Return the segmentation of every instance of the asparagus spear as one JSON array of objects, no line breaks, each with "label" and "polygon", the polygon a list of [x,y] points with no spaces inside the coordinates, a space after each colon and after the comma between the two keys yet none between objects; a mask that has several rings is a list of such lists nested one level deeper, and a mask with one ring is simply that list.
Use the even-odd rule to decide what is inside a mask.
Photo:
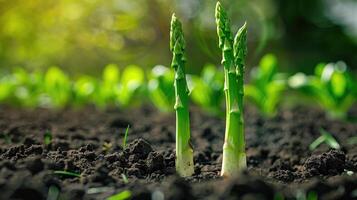
[{"label": "asparagus spear", "polygon": [[192,175],[194,172],[193,156],[193,152],[192,147],[190,143],[190,124],[189,120],[188,97],[189,90],[187,85],[184,66],[185,62],[185,57],[184,53],[185,49],[185,43],[182,28],[180,21],[176,17],[174,13],[172,16],[170,32],[170,49],[173,53],[173,57],[171,65],[175,72],[175,82],[174,80],[176,102],[174,108],[176,112],[176,169],[179,175],[184,177]]},{"label": "asparagus spear", "polygon": [[222,64],[224,68],[225,82],[224,87],[226,102],[226,119],[225,140],[223,148],[223,158],[221,174],[223,176],[233,176],[240,172],[241,170],[246,168],[246,160],[244,136],[243,105],[243,77],[244,59],[246,50],[241,48],[244,47],[246,30],[245,26],[239,31],[233,47],[233,37],[230,28],[230,22],[225,11],[219,2],[217,2],[216,9],[216,15],[215,13],[217,28],[217,32],[219,39],[219,47],[222,52]]}]

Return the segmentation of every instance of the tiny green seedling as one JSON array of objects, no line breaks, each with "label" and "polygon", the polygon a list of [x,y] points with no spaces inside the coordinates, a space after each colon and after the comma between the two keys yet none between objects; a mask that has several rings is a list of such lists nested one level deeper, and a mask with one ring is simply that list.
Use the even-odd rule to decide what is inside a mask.
[{"label": "tiny green seedling", "polygon": [[289,78],[289,83],[290,87],[298,89],[309,97],[311,97],[325,109],[327,113],[327,116],[333,119],[342,119],[346,118],[347,112],[356,100],[357,95],[357,87],[349,72],[348,72],[346,64],[343,62],[339,62],[335,63],[330,63],[326,65],[322,63],[317,65],[315,69],[315,76],[307,76],[303,73],[299,73]]},{"label": "tiny green seedling", "polygon": [[332,135],[332,134],[328,132],[321,128],[320,130],[321,136],[316,139],[315,141],[310,144],[309,148],[310,150],[314,150],[320,145],[323,143],[325,143],[330,147],[334,149],[339,149],[341,148],[339,144],[336,140]]},{"label": "tiny green seedling", "polygon": [[61,175],[71,177],[81,177],[81,174],[76,173],[67,171],[63,171],[59,170],[60,171],[54,171],[54,174],[59,175]]},{"label": "tiny green seedling", "polygon": [[243,98],[244,94],[243,81],[245,57],[247,52],[246,37],[247,30],[245,24],[239,29],[233,41],[233,37],[230,28],[230,23],[227,14],[219,2],[217,2],[215,15],[217,27],[217,32],[219,40],[219,47],[222,52],[222,64],[224,68],[224,74],[225,80],[224,85],[224,89],[226,100],[226,119],[225,140],[223,148],[223,158],[221,175],[229,177],[236,175],[241,171],[246,168],[246,162],[244,130],[243,107]]},{"label": "tiny green seedling", "polygon": [[170,37],[170,49],[173,55],[171,66],[175,72],[174,88],[175,86],[175,103],[174,108],[176,112],[176,170],[178,174],[184,177],[191,176],[194,172],[193,154],[193,150],[190,141],[190,130],[189,105],[189,99],[188,97],[189,91],[186,80],[185,68],[184,67],[186,60],[184,53],[185,53],[185,42],[181,23],[176,17],[174,13],[171,20]]},{"label": "tiny green seedling", "polygon": [[252,101],[258,108],[263,115],[267,117],[273,117],[277,113],[277,109],[278,105],[281,100],[282,94],[287,88],[286,75],[282,73],[278,73],[277,70],[278,65],[277,60],[275,56],[271,54],[267,54],[262,58],[260,62],[259,67],[253,69],[251,73],[251,82],[245,86],[246,97]]},{"label": "tiny green seedling", "polygon": [[306,192],[302,190],[299,190],[296,195],[296,200],[318,200],[318,194],[314,191],[309,191],[306,195]]},{"label": "tiny green seedling", "polygon": [[103,151],[105,152],[109,152],[109,151],[113,146],[114,145],[110,142],[104,142],[102,148]]},{"label": "tiny green seedling", "polygon": [[49,188],[47,198],[47,200],[57,200],[59,198],[60,190],[56,185],[51,185]]},{"label": "tiny green seedling", "polygon": [[125,190],[117,194],[111,196],[106,199],[107,200],[126,200],[130,198],[132,194],[131,193],[129,190]]},{"label": "tiny green seedling", "polygon": [[51,144],[52,140],[52,135],[51,131],[49,131],[47,130],[44,135],[44,144],[47,145]]},{"label": "tiny green seedling", "polygon": [[121,176],[123,180],[124,183],[127,184],[129,183],[129,181],[127,177],[123,172],[121,175]]},{"label": "tiny green seedling", "polygon": [[123,141],[123,145],[122,146],[124,150],[126,147],[128,135],[129,130],[130,126],[131,125],[128,125],[125,132]]}]

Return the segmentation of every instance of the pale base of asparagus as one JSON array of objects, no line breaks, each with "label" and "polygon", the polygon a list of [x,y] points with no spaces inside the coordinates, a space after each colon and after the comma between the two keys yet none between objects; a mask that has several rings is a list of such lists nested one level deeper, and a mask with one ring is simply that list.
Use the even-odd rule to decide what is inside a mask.
[{"label": "pale base of asparagus", "polygon": [[[245,152],[237,152],[237,150],[226,144],[224,144],[223,151],[223,158],[222,163],[221,176],[228,177],[233,177],[237,175],[238,175],[238,173],[245,169],[246,169],[246,156]],[[229,161],[228,159],[229,157]]]},{"label": "pale base of asparagus", "polygon": [[180,176],[185,177],[191,176],[194,172],[193,155],[193,151],[191,148],[190,150],[182,152],[181,151],[181,155],[178,155],[176,152],[176,170]]}]

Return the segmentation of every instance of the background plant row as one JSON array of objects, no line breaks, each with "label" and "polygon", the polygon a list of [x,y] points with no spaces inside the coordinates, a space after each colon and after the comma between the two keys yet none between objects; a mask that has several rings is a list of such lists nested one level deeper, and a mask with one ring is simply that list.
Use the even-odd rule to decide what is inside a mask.
[{"label": "background plant row", "polygon": [[[169,112],[173,111],[174,97],[174,89],[173,84],[174,74],[172,69],[159,65],[154,67],[151,71],[145,71],[137,65],[130,65],[121,70],[115,64],[109,64],[104,69],[100,78],[85,75],[81,75],[75,79],[72,79],[58,67],[50,67],[45,73],[39,72],[28,72],[21,68],[16,68],[10,73],[0,76],[0,103],[28,107],[50,107],[59,108],[67,106],[80,106],[92,104],[102,108],[109,106],[117,106],[123,108],[149,102],[162,111]],[[269,117],[274,116],[282,99],[295,103],[300,102],[304,98],[308,103],[321,106],[331,118],[344,118],[347,112],[357,99],[357,83],[348,70],[344,62],[324,64],[318,64],[315,68],[315,74],[307,75],[300,73],[289,75],[278,71],[278,63],[275,55],[267,54],[261,60],[259,66],[253,69],[247,78],[249,83],[245,84],[245,102],[254,104],[263,115]],[[208,112],[217,115],[223,114],[224,99],[223,84],[224,80],[223,73],[219,68],[213,65],[205,65],[200,75],[188,75],[188,82],[191,100],[197,105]]]}]

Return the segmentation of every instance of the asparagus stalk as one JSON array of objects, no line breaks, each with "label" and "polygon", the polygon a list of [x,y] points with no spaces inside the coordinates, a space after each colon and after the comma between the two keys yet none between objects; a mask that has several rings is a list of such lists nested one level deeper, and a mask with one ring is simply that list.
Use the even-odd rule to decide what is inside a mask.
[{"label": "asparagus stalk", "polygon": [[247,53],[247,46],[246,42],[247,34],[247,26],[245,22],[244,24],[238,31],[234,39],[233,50],[234,48],[234,56],[236,68],[237,77],[238,85],[238,89],[239,101],[238,101],[241,112],[243,115],[243,106],[244,86],[244,80],[245,64],[245,60]]},{"label": "asparagus stalk", "polygon": [[[233,49],[233,37],[230,28],[230,22],[225,11],[219,2],[217,2],[215,15],[217,27],[217,32],[219,39],[219,47],[222,52],[222,64],[224,68],[225,81],[224,86],[226,105],[226,120],[225,139],[223,149],[223,158],[221,175],[230,177],[238,174],[241,170],[246,168],[246,161],[243,119],[243,105],[242,101],[243,93],[243,65],[245,50],[241,51],[245,31],[242,28],[242,33],[238,35],[235,44],[236,50]],[[234,54],[238,55],[236,60]]]},{"label": "asparagus stalk", "polygon": [[185,49],[185,43],[182,28],[180,21],[176,17],[174,13],[172,16],[170,32],[170,50],[172,51],[173,55],[172,61],[171,65],[175,72],[175,82],[174,80],[176,102],[174,108],[176,112],[176,170],[178,174],[184,177],[191,176],[194,172],[193,156],[193,152],[192,147],[190,143],[190,124],[189,120],[188,97],[189,90],[187,85],[184,66],[185,62],[185,57],[184,53]]}]

